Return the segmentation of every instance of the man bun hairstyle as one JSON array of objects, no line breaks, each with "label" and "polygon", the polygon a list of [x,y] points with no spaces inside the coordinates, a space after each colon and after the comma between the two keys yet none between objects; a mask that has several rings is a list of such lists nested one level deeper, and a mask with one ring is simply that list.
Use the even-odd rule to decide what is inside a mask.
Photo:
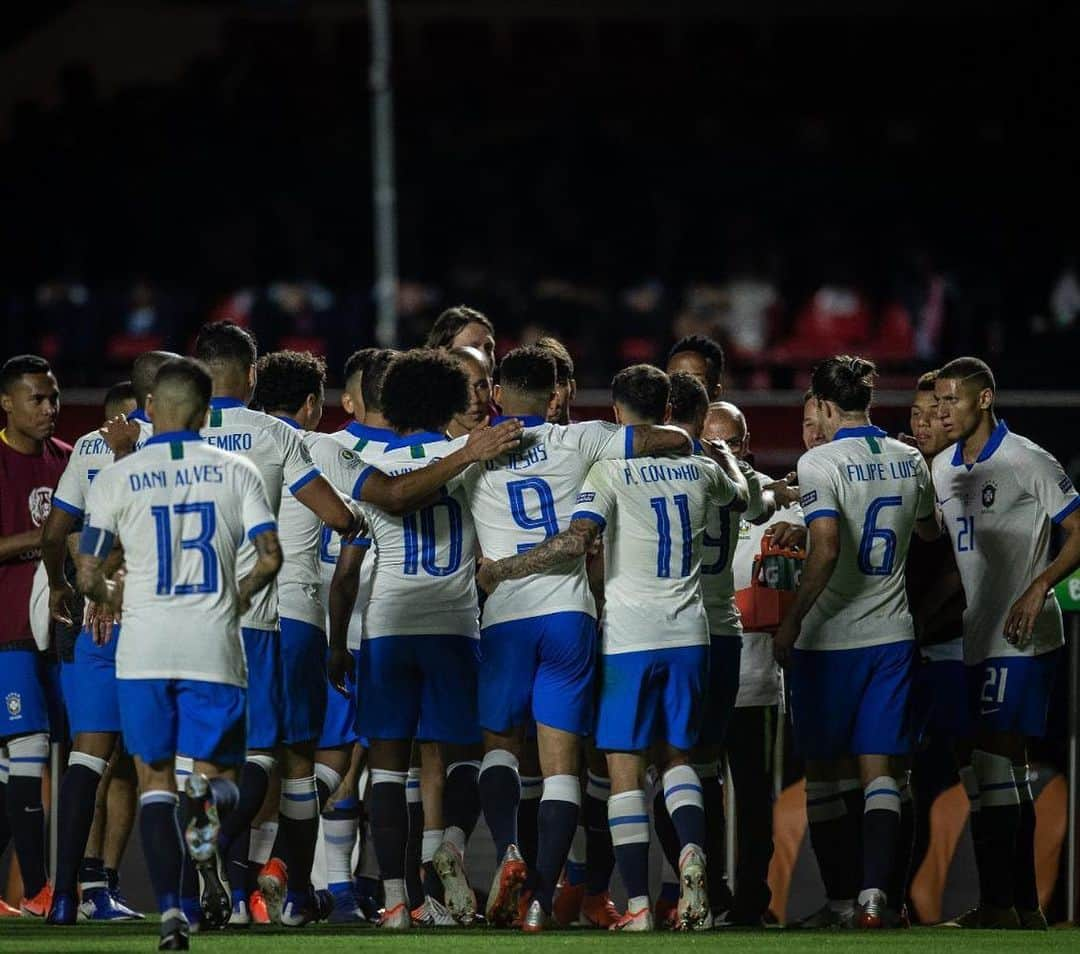
[{"label": "man bun hairstyle", "polygon": [[835,403],[842,411],[857,412],[868,410],[872,401],[876,368],[873,362],[857,356],[840,355],[828,359],[814,367],[811,378],[811,388],[815,397]]},{"label": "man bun hairstyle", "polygon": [[257,363],[257,385],[253,400],[254,405],[266,412],[285,412],[291,415],[301,408],[309,395],[322,396],[326,380],[326,365],[324,359],[309,352],[283,350],[263,355]]},{"label": "man bun hairstyle", "polygon": [[257,347],[255,339],[251,333],[230,321],[218,321],[207,324],[200,330],[196,339],[194,352],[197,359],[209,366],[219,365],[232,366],[245,371],[257,363]]},{"label": "man bun hairstyle", "polygon": [[448,309],[439,315],[432,327],[425,342],[425,348],[448,348],[459,332],[469,324],[480,324],[494,337],[494,326],[488,317],[479,311],[464,305],[458,305]]},{"label": "man bun hairstyle", "polygon": [[938,371],[938,379],[951,379],[963,381],[969,381],[980,390],[989,389],[996,395],[996,382],[993,372],[987,363],[978,358],[971,356],[965,356],[951,360]]},{"label": "man bun hairstyle", "polygon": [[640,416],[658,423],[662,422],[670,399],[671,387],[667,374],[657,367],[646,364],[636,364],[624,369],[616,374],[612,381],[612,402],[623,406]]},{"label": "man bun hairstyle", "polygon": [[554,391],[557,383],[557,373],[555,360],[549,351],[535,345],[516,348],[506,354],[500,363],[498,371],[498,383],[505,389],[524,394],[547,395]]},{"label": "man bun hairstyle", "polygon": [[52,373],[51,365],[45,358],[31,354],[24,354],[14,356],[5,361],[0,371],[0,392],[9,393],[16,382],[24,375],[47,374]]},{"label": "man bun hairstyle", "polygon": [[675,372],[670,375],[670,400],[672,411],[672,420],[681,423],[690,423],[703,420],[707,413],[709,405],[709,395],[701,381],[696,377],[686,372]]},{"label": "man bun hairstyle", "polygon": [[422,348],[411,350],[395,356],[389,364],[381,383],[382,413],[394,429],[400,432],[421,431],[442,433],[452,418],[466,410],[471,402],[468,378],[457,359],[442,350]]}]

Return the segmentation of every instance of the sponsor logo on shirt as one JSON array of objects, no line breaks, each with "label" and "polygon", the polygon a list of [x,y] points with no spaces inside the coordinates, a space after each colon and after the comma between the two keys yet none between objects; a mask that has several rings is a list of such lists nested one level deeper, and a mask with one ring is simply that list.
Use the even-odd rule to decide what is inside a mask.
[{"label": "sponsor logo on shirt", "polygon": [[1058,484],[1060,490],[1064,493],[1068,494],[1074,491],[1074,486],[1069,476],[1065,475]]},{"label": "sponsor logo on shirt", "polygon": [[981,498],[984,509],[989,509],[993,506],[996,496],[996,484],[991,481],[983,486],[981,493]]},{"label": "sponsor logo on shirt", "polygon": [[577,497],[576,503],[580,504],[583,503],[589,503],[594,501],[596,496],[594,492],[580,492]]},{"label": "sponsor logo on shirt", "polygon": [[31,518],[36,526],[41,526],[47,518],[51,508],[52,488],[43,485],[31,491],[29,498],[29,510]]},{"label": "sponsor logo on shirt", "polygon": [[9,717],[13,719],[21,718],[21,695],[16,692],[11,692],[6,697],[6,707]]},{"label": "sponsor logo on shirt", "polygon": [[817,490],[811,490],[801,496],[800,501],[801,506],[805,508],[814,503],[818,498]]},{"label": "sponsor logo on shirt", "polygon": [[343,449],[338,453],[343,464],[349,468],[357,468],[361,463],[359,456],[351,450],[347,449]]}]

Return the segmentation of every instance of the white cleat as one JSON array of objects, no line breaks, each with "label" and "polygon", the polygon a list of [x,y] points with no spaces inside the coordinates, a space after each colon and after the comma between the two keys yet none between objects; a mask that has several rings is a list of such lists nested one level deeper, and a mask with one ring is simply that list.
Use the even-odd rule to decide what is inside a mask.
[{"label": "white cleat", "polygon": [[454,928],[460,926],[446,906],[431,897],[426,897],[424,903],[417,909],[412,912],[411,917],[414,925],[418,927],[445,928]]},{"label": "white cleat", "polygon": [[474,922],[476,915],[476,897],[468,881],[462,856],[453,845],[443,842],[435,852],[432,858],[432,865],[443,886],[445,899],[445,907],[456,921],[463,925],[469,925]]},{"label": "white cleat", "polygon": [[409,930],[412,926],[412,920],[411,915],[406,904],[402,903],[383,911],[378,922],[378,927],[387,930]]},{"label": "white cleat", "polygon": [[677,907],[676,922],[677,929],[698,931],[709,930],[712,921],[708,895],[705,859],[696,848],[691,848],[685,852],[680,860],[680,895]]},{"label": "white cleat", "polygon": [[650,932],[654,930],[654,918],[650,907],[646,907],[636,912],[628,911],[620,917],[618,921],[608,929],[611,931],[631,933],[644,932]]}]

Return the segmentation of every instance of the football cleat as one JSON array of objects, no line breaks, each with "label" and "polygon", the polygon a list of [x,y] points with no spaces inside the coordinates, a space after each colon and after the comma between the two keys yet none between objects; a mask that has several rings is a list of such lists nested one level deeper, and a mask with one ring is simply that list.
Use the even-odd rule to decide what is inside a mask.
[{"label": "football cleat", "polygon": [[187,779],[185,786],[189,821],[184,832],[190,858],[195,864],[201,888],[200,900],[203,924],[213,929],[223,929],[229,922],[233,911],[230,890],[224,861],[217,849],[220,825],[212,789],[206,776],[200,773],[193,773]]},{"label": "football cleat", "polygon": [[842,911],[835,910],[829,902],[819,909],[801,920],[787,924],[786,928],[790,930],[813,930],[852,927],[854,919],[854,905],[850,908],[845,907]]},{"label": "football cleat", "polygon": [[650,932],[654,930],[654,924],[652,912],[647,906],[636,912],[628,911],[607,929],[613,931],[633,933],[638,932]]},{"label": "football cleat", "polygon": [[80,918],[91,921],[122,921],[143,920],[144,916],[128,907],[116,894],[104,887],[85,889],[82,894],[82,901],[79,907]]},{"label": "football cleat", "polygon": [[438,928],[457,927],[458,923],[447,907],[428,895],[422,905],[412,911],[411,916],[413,925],[417,927],[433,927]]},{"label": "football cleat", "polygon": [[256,889],[250,895],[248,899],[248,910],[253,924],[270,924],[270,919],[266,903],[260,891]]},{"label": "football cleat", "polygon": [[564,878],[559,884],[553,905],[553,917],[560,926],[567,927],[578,923],[582,913],[582,905],[585,893],[585,883],[571,884]]},{"label": "football cleat", "polygon": [[870,890],[866,901],[858,904],[855,923],[858,928],[865,930],[872,930],[881,929],[887,926],[888,915],[885,894],[879,890]]},{"label": "football cleat", "polygon": [[233,902],[232,912],[228,922],[228,927],[250,927],[253,922],[247,900],[242,898],[236,898]]},{"label": "football cleat", "polygon": [[408,930],[412,925],[411,915],[405,903],[400,903],[392,908],[384,910],[380,916],[378,923],[379,928],[390,930]]},{"label": "football cleat", "polygon": [[33,898],[24,898],[20,904],[20,910],[23,917],[36,918],[45,918],[51,908],[53,889],[51,884],[46,883]]},{"label": "football cleat", "polygon": [[711,926],[711,914],[708,897],[705,859],[696,848],[691,847],[684,851],[680,861],[680,895],[678,903],[676,921],[679,930],[708,930]]},{"label": "football cleat", "polygon": [[588,926],[605,930],[610,929],[619,922],[622,916],[615,906],[607,891],[594,895],[584,894],[581,909],[581,915]]},{"label": "football cleat", "polygon": [[665,898],[660,898],[654,903],[653,914],[654,925],[658,926],[662,930],[675,930],[677,926],[677,903]]},{"label": "football cleat", "polygon": [[22,917],[21,913],[18,908],[13,907],[1,898],[0,899],[0,918]]},{"label": "football cleat", "polygon": [[66,926],[73,925],[78,921],[79,907],[73,894],[63,892],[54,894],[46,920],[49,925]]},{"label": "football cleat", "polygon": [[486,909],[485,916],[489,924],[496,927],[509,927],[519,915],[519,897],[527,875],[527,868],[516,845],[510,845],[507,849],[501,863],[495,871]]},{"label": "football cleat", "polygon": [[1044,913],[1040,908],[1029,910],[1017,908],[1016,909],[1020,924],[1020,929],[1045,931],[1049,929],[1048,923]]},{"label": "football cleat", "polygon": [[257,880],[258,887],[263,897],[271,923],[280,923],[286,890],[287,870],[285,863],[278,858],[271,858],[260,870]]},{"label": "football cleat", "polygon": [[436,850],[432,858],[432,865],[444,888],[445,907],[456,921],[463,925],[469,925],[475,920],[477,909],[475,894],[469,884],[462,856],[453,845],[443,842]]},{"label": "football cleat", "polygon": [[539,900],[534,899],[530,903],[522,919],[521,929],[523,933],[537,934],[550,929],[553,925],[551,916],[543,910]]},{"label": "football cleat", "polygon": [[160,939],[158,947],[158,951],[184,951],[189,950],[189,924],[181,913],[177,912],[175,914],[167,913],[162,919],[160,927]]}]

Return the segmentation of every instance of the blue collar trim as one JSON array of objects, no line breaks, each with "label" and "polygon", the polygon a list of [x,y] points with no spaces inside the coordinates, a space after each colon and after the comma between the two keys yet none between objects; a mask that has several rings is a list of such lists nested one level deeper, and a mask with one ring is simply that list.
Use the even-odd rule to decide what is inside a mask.
[{"label": "blue collar trim", "polygon": [[[975,463],[982,463],[989,459],[996,451],[1009,432],[1005,420],[999,420],[976,460]],[[952,461],[953,466],[965,465],[969,469],[975,465],[966,465],[963,456],[963,442],[957,442],[955,446]]]},{"label": "blue collar trim", "polygon": [[167,443],[186,441],[202,441],[203,439],[199,433],[187,430],[179,430],[155,434],[146,441],[146,444]]},{"label": "blue collar trim", "polygon": [[228,397],[212,397],[210,403],[210,409],[218,409],[242,407],[246,407],[245,403],[239,399]]},{"label": "blue collar trim", "polygon": [[431,443],[438,443],[447,441],[446,435],[435,432],[422,432],[424,431],[406,436],[400,436],[395,434],[391,440],[387,443],[387,451],[393,450],[404,447],[408,447]]},{"label": "blue collar trim", "polygon": [[871,437],[883,438],[888,436],[887,431],[872,425],[864,425],[864,426],[841,428],[835,434],[832,440],[834,441],[846,438],[862,438]]},{"label": "blue collar trim", "polygon": [[128,415],[127,420],[130,422],[150,423],[149,419],[144,410],[140,409],[137,409]]},{"label": "blue collar trim", "polygon": [[541,425],[547,423],[545,419],[538,415],[500,415],[495,417],[490,421],[493,426],[509,420],[517,420],[521,422],[524,427],[532,427]]},{"label": "blue collar trim", "polygon": [[300,424],[294,419],[286,415],[274,415],[280,420],[296,430],[303,430]]},{"label": "blue collar trim", "polygon": [[392,430],[388,428],[381,428],[363,424],[354,420],[347,425],[344,429],[357,438],[367,440],[373,440],[385,442],[389,442],[397,439],[398,435]]}]

